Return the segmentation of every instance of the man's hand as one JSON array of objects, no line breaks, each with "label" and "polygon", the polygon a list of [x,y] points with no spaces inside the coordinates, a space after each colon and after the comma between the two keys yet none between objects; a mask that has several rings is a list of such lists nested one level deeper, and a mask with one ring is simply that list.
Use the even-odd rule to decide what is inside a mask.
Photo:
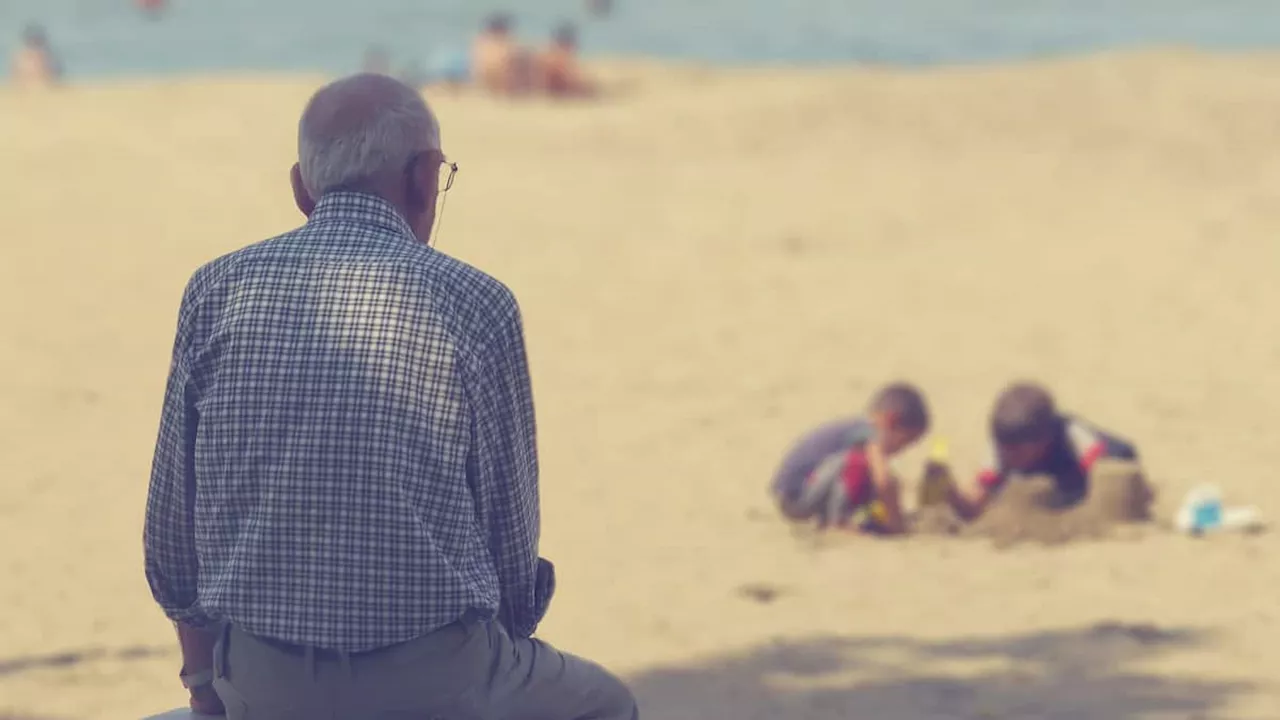
[{"label": "man's hand", "polygon": [[218,636],[217,628],[205,628],[175,623],[183,661],[180,677],[189,691],[191,709],[199,714],[214,715],[221,715],[225,713],[223,705],[213,688],[214,649]]},{"label": "man's hand", "polygon": [[225,714],[225,709],[221,700],[211,684],[190,688],[190,707],[196,714],[217,716]]}]

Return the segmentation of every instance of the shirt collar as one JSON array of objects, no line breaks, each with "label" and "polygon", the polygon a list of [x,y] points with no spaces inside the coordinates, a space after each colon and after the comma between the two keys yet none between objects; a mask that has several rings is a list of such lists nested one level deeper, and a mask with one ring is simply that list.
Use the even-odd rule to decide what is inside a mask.
[{"label": "shirt collar", "polygon": [[322,197],[308,219],[307,226],[331,223],[349,223],[375,226],[416,242],[416,237],[412,229],[392,204],[377,196],[365,193],[341,191],[327,194]]}]

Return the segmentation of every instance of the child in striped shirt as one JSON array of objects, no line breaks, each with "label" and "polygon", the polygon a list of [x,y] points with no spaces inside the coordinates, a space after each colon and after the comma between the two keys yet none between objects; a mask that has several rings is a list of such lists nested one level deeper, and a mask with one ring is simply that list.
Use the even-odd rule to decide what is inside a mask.
[{"label": "child in striped shirt", "polygon": [[1016,383],[1005,389],[997,399],[991,418],[992,451],[990,461],[979,474],[975,486],[966,492],[952,489],[951,504],[961,516],[970,519],[980,515],[992,498],[1013,478],[1037,475],[1053,477],[1058,501],[1063,506],[1076,504],[1088,493],[1090,474],[1097,461],[1104,458],[1138,461],[1137,450],[1131,443],[1076,416],[1059,412],[1051,394],[1041,386],[1029,383]]}]

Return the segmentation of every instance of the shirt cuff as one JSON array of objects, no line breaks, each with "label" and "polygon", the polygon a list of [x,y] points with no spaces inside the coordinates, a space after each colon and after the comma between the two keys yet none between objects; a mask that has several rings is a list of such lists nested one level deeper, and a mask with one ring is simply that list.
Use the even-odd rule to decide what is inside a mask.
[{"label": "shirt cuff", "polygon": [[197,628],[211,628],[217,626],[220,621],[210,617],[197,604],[187,608],[176,610],[165,607],[165,615],[173,622]]},{"label": "shirt cuff", "polygon": [[535,627],[545,617],[554,594],[556,585],[554,564],[550,561],[540,557],[537,561],[535,580],[533,623]]}]

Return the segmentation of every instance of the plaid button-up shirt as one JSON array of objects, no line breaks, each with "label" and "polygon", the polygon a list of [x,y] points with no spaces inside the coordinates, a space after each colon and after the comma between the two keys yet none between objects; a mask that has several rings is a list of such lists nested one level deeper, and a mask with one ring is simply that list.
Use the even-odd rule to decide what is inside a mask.
[{"label": "plaid button-up shirt", "polygon": [[182,300],[148,497],[144,537],[146,574],[154,596],[170,619],[194,625],[228,620],[249,633],[306,646],[357,652],[413,639],[474,612],[499,618],[514,635],[531,635],[550,600],[550,587],[539,588],[539,498],[534,415],[520,312],[513,294],[496,279],[419,243],[392,206],[368,194],[340,193],[326,196],[302,228],[219,258],[194,273]]}]

